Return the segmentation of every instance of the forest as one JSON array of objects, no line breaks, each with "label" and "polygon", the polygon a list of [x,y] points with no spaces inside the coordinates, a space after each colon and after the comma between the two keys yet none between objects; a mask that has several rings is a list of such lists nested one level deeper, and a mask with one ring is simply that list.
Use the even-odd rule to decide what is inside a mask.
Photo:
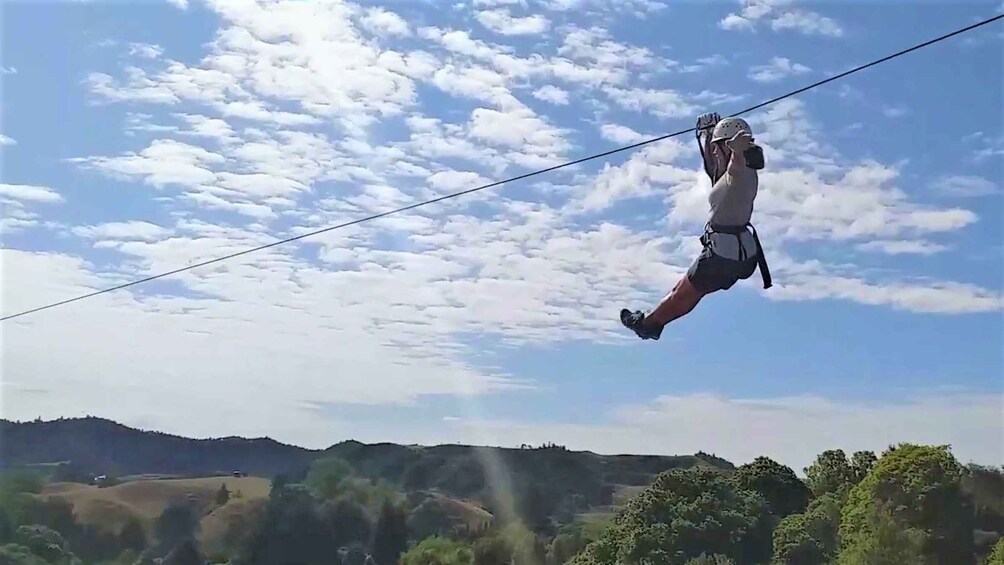
[{"label": "forest", "polygon": [[765,456],[738,466],[709,454],[677,457],[607,456],[571,451],[553,444],[510,450],[448,446],[432,455],[422,447],[355,444],[312,454],[301,467],[259,478],[217,473],[215,480],[190,473],[163,477],[104,474],[96,485],[93,470],[46,452],[47,461],[27,462],[7,444],[3,449],[20,463],[6,466],[0,479],[0,565],[267,564],[337,565],[530,564],[803,565],[1004,564],[1004,468],[959,462],[948,445],[890,445],[884,452],[823,450],[801,474]]}]

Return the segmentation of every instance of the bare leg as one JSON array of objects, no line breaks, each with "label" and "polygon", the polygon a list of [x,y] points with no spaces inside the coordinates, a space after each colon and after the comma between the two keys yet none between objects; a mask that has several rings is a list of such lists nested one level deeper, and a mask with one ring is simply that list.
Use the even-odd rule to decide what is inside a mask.
[{"label": "bare leg", "polygon": [[691,312],[705,295],[693,286],[685,274],[669,293],[652,312],[645,317],[644,324],[665,325]]}]

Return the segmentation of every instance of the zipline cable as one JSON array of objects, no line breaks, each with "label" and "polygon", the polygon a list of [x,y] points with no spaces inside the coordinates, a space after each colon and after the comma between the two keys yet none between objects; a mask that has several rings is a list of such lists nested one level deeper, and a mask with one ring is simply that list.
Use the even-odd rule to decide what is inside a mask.
[{"label": "zipline cable", "polygon": [[[697,127],[693,127],[560,164],[425,201],[306,233],[245,250],[226,255],[108,288],[27,310],[0,318],[0,322],[8,320],[104,294],[166,277],[196,268],[205,266],[331,231],[347,227],[497,186],[550,172],[633,149],[696,131]],[[849,70],[742,110],[732,115],[737,116],[745,114],[868,68],[972,30],[1004,18],[1004,13],[992,17]]]}]

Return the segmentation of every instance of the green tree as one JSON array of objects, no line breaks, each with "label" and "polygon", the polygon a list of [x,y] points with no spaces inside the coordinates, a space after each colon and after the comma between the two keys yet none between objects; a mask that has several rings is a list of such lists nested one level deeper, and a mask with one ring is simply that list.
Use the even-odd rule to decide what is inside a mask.
[{"label": "green tree", "polygon": [[686,565],[735,565],[734,561],[723,555],[719,554],[702,554],[702,555],[692,559],[687,562]]},{"label": "green tree", "polygon": [[193,539],[186,539],[174,547],[163,560],[162,565],[204,565],[205,561],[203,556],[199,552]]},{"label": "green tree", "polygon": [[334,543],[340,546],[350,546],[353,542],[366,543],[371,539],[372,527],[369,516],[365,508],[355,501],[343,497],[336,500],[324,502],[321,507],[321,514],[331,529]]},{"label": "green tree", "polygon": [[856,451],[851,458],[851,469],[853,473],[855,485],[864,479],[877,462],[877,458],[873,451]]},{"label": "green tree", "polygon": [[986,565],[1004,565],[1004,535],[997,540],[997,541],[987,559]]},{"label": "green tree", "polygon": [[841,499],[855,483],[855,473],[848,460],[844,451],[839,449],[825,451],[818,455],[814,463],[805,469],[808,487],[816,497],[835,492]]},{"label": "green tree", "polygon": [[548,565],[562,565],[585,548],[588,542],[582,533],[578,528],[570,532],[561,533],[555,537],[548,549],[547,556],[547,561]]},{"label": "green tree", "polygon": [[779,519],[789,515],[805,511],[811,497],[811,493],[805,483],[799,479],[791,468],[782,465],[766,457],[756,457],[753,462],[741,465],[733,476],[733,480],[739,489],[754,491],[760,494],[767,502],[773,514]]},{"label": "green tree", "polygon": [[972,558],[962,561],[937,561],[926,555],[923,549],[925,536],[923,531],[906,525],[896,519],[888,503],[877,505],[870,510],[866,519],[869,535],[857,537],[853,543],[840,550],[837,565],[933,565],[943,563],[970,563]]},{"label": "green tree", "polygon": [[8,544],[0,547],[0,565],[50,565],[46,560],[36,555],[28,548],[24,546],[16,544]]},{"label": "green tree", "polygon": [[214,501],[217,506],[223,506],[229,501],[230,497],[230,493],[227,488],[225,483],[223,483],[217,493]]},{"label": "green tree", "polygon": [[717,553],[733,559],[739,565],[766,562],[771,554],[771,519],[766,501],[758,493],[738,489],[717,471],[699,469],[677,469],[661,473],[651,486],[636,496],[619,512],[612,525],[572,561],[577,564],[593,564],[646,563],[650,565],[674,565],[707,553]]},{"label": "green tree", "polygon": [[836,494],[831,493],[815,499],[811,502],[805,513],[789,515],[778,524],[773,533],[773,557],[771,563],[775,565],[822,565],[830,563],[836,557],[837,545],[837,536],[841,515],[840,504]]},{"label": "green tree", "polygon": [[396,565],[400,555],[407,551],[408,545],[407,515],[404,509],[389,501],[385,501],[382,506],[375,526],[372,544],[373,557],[377,565]]},{"label": "green tree", "polygon": [[158,542],[157,554],[163,556],[183,542],[195,539],[197,532],[199,519],[193,506],[187,502],[177,502],[169,505],[162,511],[155,524],[155,536]]},{"label": "green tree", "polygon": [[972,563],[974,555],[973,534],[973,508],[961,488],[962,468],[947,446],[926,446],[903,444],[887,450],[864,479],[851,490],[843,508],[839,533],[841,544],[841,560],[846,555],[855,556],[879,543],[884,535],[896,544],[906,552],[918,537],[923,557],[935,563]]},{"label": "green tree", "polygon": [[420,543],[401,556],[400,565],[473,565],[473,552],[471,547],[464,543],[437,536],[433,536],[425,539]]},{"label": "green tree", "polygon": [[145,532],[141,524],[136,518],[130,517],[123,526],[119,533],[119,544],[123,549],[130,550],[140,553],[146,548],[147,540]]},{"label": "green tree", "polygon": [[490,535],[476,540],[473,545],[473,561],[474,565],[510,565],[513,555],[512,549],[508,541],[497,535]]},{"label": "green tree", "polygon": [[349,484],[349,480],[353,475],[353,467],[343,459],[335,457],[327,457],[316,460],[312,463],[307,473],[304,484],[319,494],[322,498],[333,499],[337,498],[345,491]]}]

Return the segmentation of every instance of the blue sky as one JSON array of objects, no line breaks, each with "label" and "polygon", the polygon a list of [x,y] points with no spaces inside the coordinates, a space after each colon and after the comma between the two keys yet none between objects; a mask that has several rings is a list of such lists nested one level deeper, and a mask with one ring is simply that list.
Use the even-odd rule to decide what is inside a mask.
[{"label": "blue sky", "polygon": [[[4,323],[3,412],[14,419],[91,414],[192,436],[263,435],[314,447],[345,440],[513,444],[551,441],[603,452],[688,453],[703,449],[742,462],[762,452],[799,469],[823,448],[877,449],[896,441],[951,442],[960,458],[997,463],[1002,454],[1002,192],[1002,25],[998,22],[747,115],[768,157],[753,218],[767,249],[776,287],[762,292],[758,276],[709,298],[655,342],[641,342],[618,326],[619,308],[650,308],[675,282],[696,254],[709,188],[691,135],[593,162]],[[178,0],[130,5],[121,2],[17,3],[5,7],[2,61],[3,312],[7,314],[271,241],[692,126],[700,111],[729,113],[1000,12],[1000,2],[846,4],[772,0],[699,4],[630,0],[469,0],[465,2],[270,3]]]}]

